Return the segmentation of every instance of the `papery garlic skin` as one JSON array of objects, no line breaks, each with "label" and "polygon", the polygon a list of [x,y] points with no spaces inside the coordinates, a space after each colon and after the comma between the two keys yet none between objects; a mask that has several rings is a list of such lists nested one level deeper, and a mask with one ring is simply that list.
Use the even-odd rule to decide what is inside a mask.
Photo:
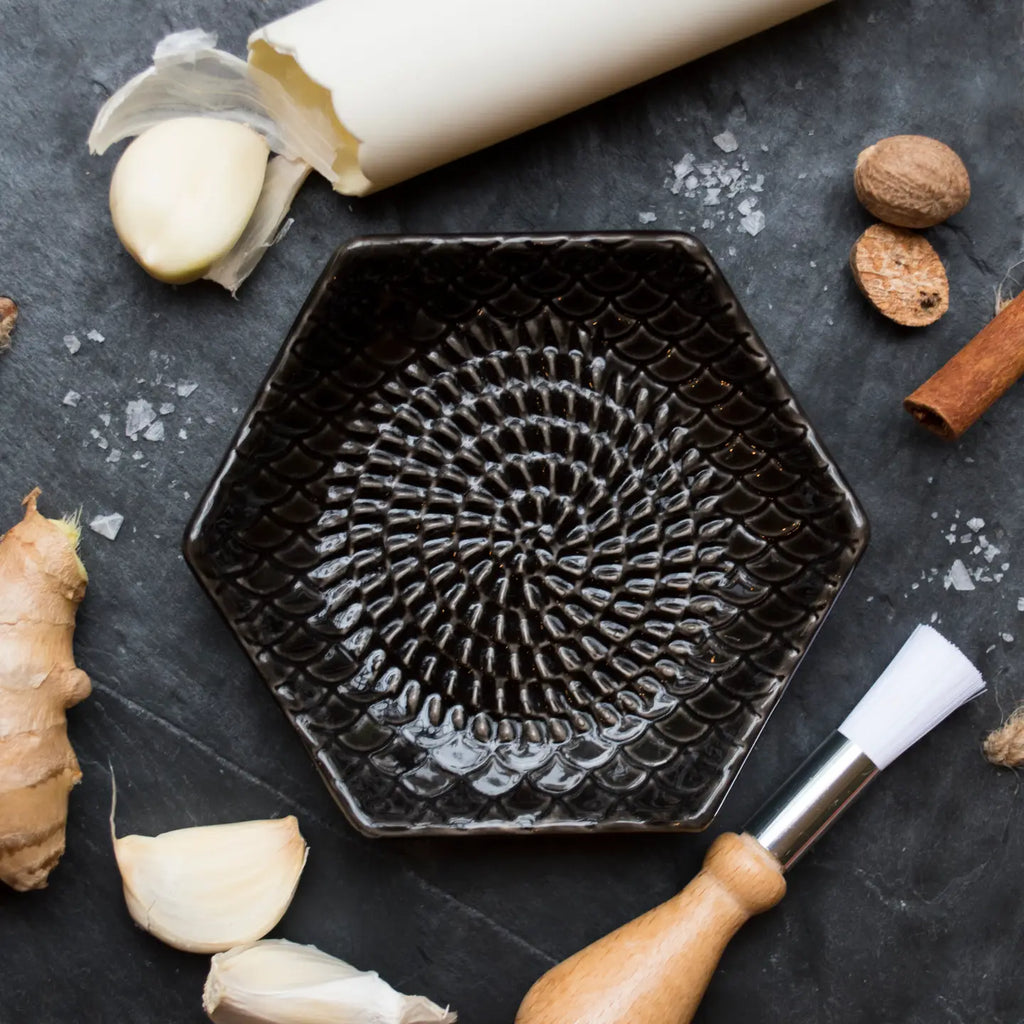
[{"label": "papery garlic skin", "polygon": [[281,940],[266,940],[234,948],[213,958],[203,994],[203,1008],[216,1024],[454,1024],[458,1018],[454,1012],[444,1009],[424,997],[401,995],[374,972],[362,972],[314,947]]},{"label": "papery garlic skin", "polygon": [[172,119],[199,116],[242,124],[262,135],[276,155],[267,165],[263,188],[252,216],[235,245],[200,275],[236,293],[268,248],[280,237],[291,202],[312,168],[330,177],[335,154],[334,129],[328,117],[302,112],[280,84],[233,55],[216,49],[216,36],[198,29],[170,34],[155,47],[152,64],[111,95],[98,112],[87,141],[91,152],[101,154],[121,139],[138,136]]},{"label": "papery garlic skin", "polygon": [[182,829],[151,837],[132,835],[114,839],[114,849],[129,913],[139,926],[169,945],[188,952],[213,953],[259,939],[276,925],[292,901],[308,852],[294,816],[289,817]]},{"label": "papery garlic skin", "polygon": [[265,251],[282,237],[290,227],[291,219],[284,220],[293,200],[312,169],[308,164],[276,154],[268,162],[262,191],[253,213],[241,235],[231,250],[210,267],[203,278],[218,283],[235,295],[238,288],[257,266]]},{"label": "papery garlic skin", "polygon": [[169,283],[184,283],[202,277],[214,263],[231,251],[248,224],[262,192],[269,151],[266,139],[243,124],[213,118],[189,117],[168,120],[142,133],[126,148],[113,173],[110,189],[110,208],[115,229],[125,249],[153,276]]}]

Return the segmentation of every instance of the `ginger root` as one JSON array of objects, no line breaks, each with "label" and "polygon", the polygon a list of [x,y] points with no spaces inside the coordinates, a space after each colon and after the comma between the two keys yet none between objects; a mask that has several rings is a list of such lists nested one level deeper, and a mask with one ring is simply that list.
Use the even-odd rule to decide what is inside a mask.
[{"label": "ginger root", "polygon": [[18,317],[18,308],[15,302],[9,297],[0,295],[0,354],[10,347],[10,337]]},{"label": "ginger root", "polygon": [[0,879],[18,891],[41,888],[63,854],[69,790],[82,778],[79,765],[67,736],[65,710],[90,695],[90,678],[75,665],[71,646],[76,612],[86,589],[87,573],[77,554],[79,528],[75,521],[46,519],[36,510],[38,488],[24,498],[25,518],[0,539]]}]

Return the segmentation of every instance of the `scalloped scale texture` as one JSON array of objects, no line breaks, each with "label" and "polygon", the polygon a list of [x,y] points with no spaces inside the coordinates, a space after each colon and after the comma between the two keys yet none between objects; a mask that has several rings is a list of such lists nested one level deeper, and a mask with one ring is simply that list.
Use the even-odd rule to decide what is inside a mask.
[{"label": "scalloped scale texture", "polygon": [[705,248],[686,234],[363,239],[338,250],[311,295],[187,532],[186,558],[260,671],[350,822],[368,834],[652,829],[697,830],[710,824],[755,739],[867,542],[867,521]]}]

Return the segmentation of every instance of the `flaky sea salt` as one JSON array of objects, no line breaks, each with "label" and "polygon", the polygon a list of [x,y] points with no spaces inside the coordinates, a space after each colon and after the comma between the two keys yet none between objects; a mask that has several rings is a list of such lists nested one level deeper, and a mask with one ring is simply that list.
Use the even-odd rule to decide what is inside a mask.
[{"label": "flaky sea salt", "polygon": [[727,130],[713,137],[714,142],[723,152],[732,153],[738,149],[738,142],[734,134],[731,131]]},{"label": "flaky sea salt", "polygon": [[73,334],[68,334],[63,337],[63,342],[70,354],[74,354],[78,352],[81,346],[80,340]]},{"label": "flaky sea salt", "polygon": [[[710,219],[712,227],[718,224],[724,225],[750,213],[757,203],[751,193],[763,191],[764,174],[751,175],[749,161],[736,157],[731,161],[714,158],[700,162],[693,153],[688,153],[672,166],[672,176],[664,182],[673,195],[681,195],[700,204],[705,210],[705,223]],[[728,141],[735,142],[735,137],[730,135]],[[727,234],[733,230],[730,226],[726,226]]]},{"label": "flaky sea salt", "polygon": [[657,214],[653,211],[642,211],[638,213],[638,221],[642,224],[651,224],[657,220]]},{"label": "flaky sea salt", "polygon": [[952,564],[944,579],[945,590],[951,588],[958,591],[972,591],[976,589],[975,584],[962,560],[956,559]]},{"label": "flaky sea salt", "polygon": [[75,407],[78,405],[83,395],[73,390],[69,390],[62,399],[62,404],[66,406]]},{"label": "flaky sea salt", "polygon": [[116,463],[120,461],[122,453],[120,449],[112,449],[109,453],[105,461],[108,463]]},{"label": "flaky sea salt", "polygon": [[113,513],[105,515],[99,515],[93,518],[89,524],[90,529],[109,540],[115,540],[124,521],[124,516],[119,513]]},{"label": "flaky sea salt", "polygon": [[86,333],[86,338],[97,343],[103,343],[106,337],[97,330],[92,329]]},{"label": "flaky sea salt", "polygon": [[175,411],[175,404],[167,402],[169,403],[162,403],[159,408],[160,415],[169,415]]},{"label": "flaky sea salt", "polygon": [[981,531],[985,526],[985,521],[979,517],[973,517],[967,521],[966,525],[968,529],[976,533]]},{"label": "flaky sea salt", "polygon": [[673,165],[673,171],[676,178],[681,181],[693,172],[695,158],[693,154],[687,154],[679,161]]},{"label": "flaky sea salt", "polygon": [[179,381],[176,386],[176,392],[179,397],[188,397],[195,392],[198,387],[197,383],[185,381]]},{"label": "flaky sea salt", "polygon": [[1009,633],[1005,632],[1000,634],[1001,639],[1006,643],[1010,643],[1014,642],[1014,636]]},{"label": "flaky sea salt", "polygon": [[125,435],[137,441],[137,435],[156,420],[156,413],[151,403],[143,399],[137,399],[128,403],[125,410]]},{"label": "flaky sea salt", "polygon": [[111,423],[111,414],[106,412],[99,414],[98,418],[104,426],[109,427]]},{"label": "flaky sea salt", "polygon": [[756,236],[764,229],[766,222],[765,214],[760,210],[754,210],[742,218],[740,222],[740,228],[752,236]]},{"label": "flaky sea salt", "polygon": [[143,438],[148,441],[155,442],[160,442],[164,440],[165,436],[165,429],[162,421],[157,420],[148,427],[143,434]]}]

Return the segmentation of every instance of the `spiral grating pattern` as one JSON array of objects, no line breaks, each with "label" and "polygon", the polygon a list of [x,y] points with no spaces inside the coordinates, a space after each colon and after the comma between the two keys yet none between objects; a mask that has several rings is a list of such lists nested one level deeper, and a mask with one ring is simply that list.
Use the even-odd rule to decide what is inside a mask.
[{"label": "spiral grating pattern", "polygon": [[704,249],[687,236],[371,241],[341,249],[310,299],[190,531],[188,558],[252,656],[353,822],[366,831],[571,828],[702,828],[710,821],[753,740],[866,541],[866,523]]}]

